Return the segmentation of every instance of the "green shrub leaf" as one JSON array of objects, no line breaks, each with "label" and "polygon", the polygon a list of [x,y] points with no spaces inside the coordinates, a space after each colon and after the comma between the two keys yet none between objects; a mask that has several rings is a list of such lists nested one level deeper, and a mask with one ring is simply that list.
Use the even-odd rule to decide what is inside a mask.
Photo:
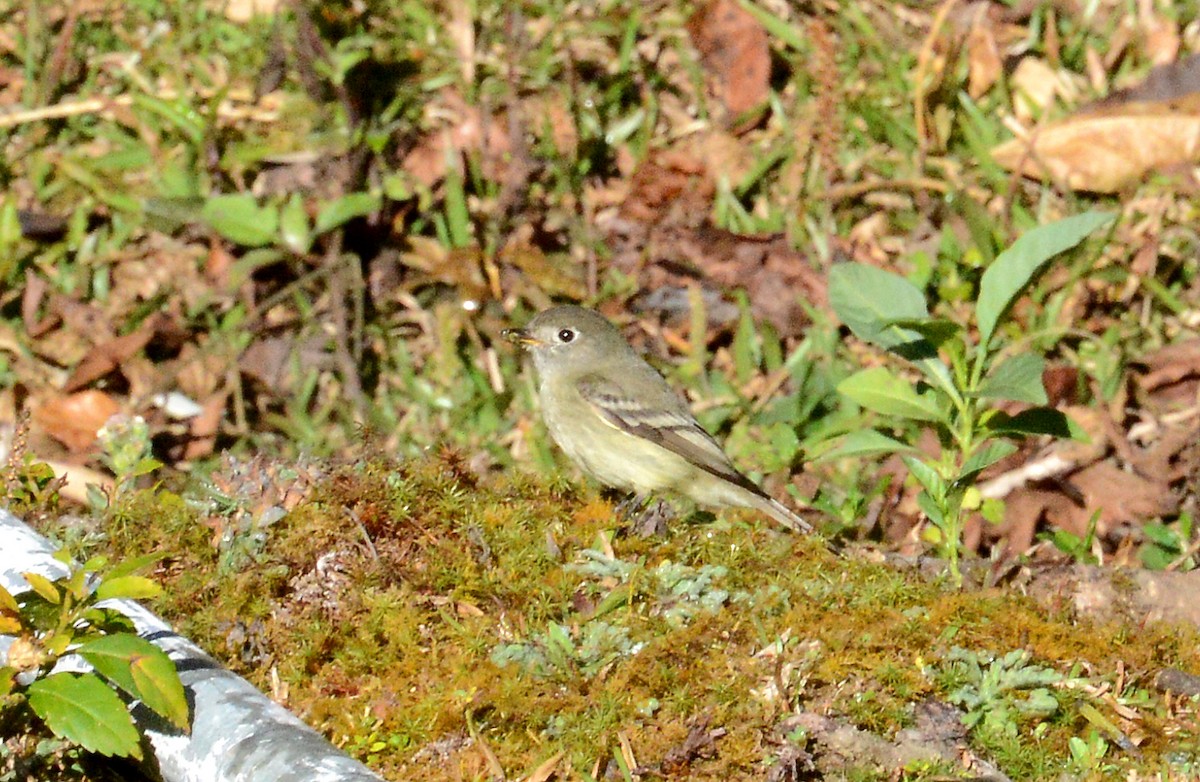
[{"label": "green shrub leaf", "polygon": [[926,317],[928,318],[902,318],[889,321],[886,325],[892,325],[918,333],[931,343],[934,347],[938,347],[962,331],[962,327],[958,324],[945,318]]},{"label": "green shrub leaf", "polygon": [[308,216],[302,198],[297,194],[293,193],[281,210],[279,227],[282,241],[287,248],[298,254],[305,254],[311,249],[312,241],[312,233]]},{"label": "green shrub leaf", "polygon": [[188,729],[189,711],[183,687],[174,664],[162,650],[139,636],[132,634],[113,634],[88,642],[77,650],[96,670],[132,696],[139,699],[148,707],[184,731]]},{"label": "green shrub leaf", "polygon": [[829,295],[830,303],[838,317],[858,337],[887,349],[922,338],[914,332],[896,325],[897,320],[923,320],[929,317],[923,293],[901,276],[856,262],[834,265],[829,273]]},{"label": "green shrub leaf", "polygon": [[960,473],[959,480],[973,481],[978,474],[991,465],[1010,455],[1017,450],[1017,446],[1013,443],[1003,440],[993,440],[977,450],[962,466]]},{"label": "green shrub leaf", "polygon": [[62,599],[61,593],[58,587],[49,579],[35,572],[24,572],[23,576],[37,594],[53,605],[58,605]]},{"label": "green shrub leaf", "polygon": [[898,440],[873,429],[866,429],[853,432],[844,437],[834,449],[820,457],[821,461],[837,458],[904,452],[916,452],[915,448]]},{"label": "green shrub leaf", "polygon": [[253,195],[246,193],[214,195],[205,202],[201,212],[203,219],[222,236],[239,245],[250,247],[262,246],[272,242],[275,237],[280,214],[276,208],[259,206]]},{"label": "green shrub leaf", "polygon": [[[914,477],[930,496],[930,500],[946,496],[947,487],[944,480],[932,466],[922,461],[918,457],[911,455],[901,455],[901,459]],[[927,515],[934,516],[927,511]]]},{"label": "green shrub leaf", "polygon": [[1050,258],[1078,245],[1090,233],[1113,219],[1114,214],[1092,211],[1035,228],[1027,232],[997,257],[984,273],[981,280],[976,312],[981,346],[987,346],[998,322],[1018,295]]},{"label": "green shrub leaf", "polygon": [[1038,405],[1044,405],[1048,402],[1042,379],[1045,363],[1044,359],[1039,355],[1029,353],[1013,356],[996,366],[982,383],[978,391],[980,397],[995,398],[1023,402]]},{"label": "green shrub leaf", "polygon": [[946,333],[945,322],[929,316],[923,293],[901,276],[864,264],[848,263],[834,266],[829,273],[829,300],[836,314],[859,338],[877,345],[915,364],[936,385],[956,400],[959,396],[948,368],[938,357],[935,344],[924,335],[925,331],[942,338]]},{"label": "green shrub leaf", "polygon": [[1038,407],[1023,411],[1014,416],[999,412],[986,423],[989,434],[1016,435],[1022,436],[1033,435],[1048,435],[1060,438],[1069,438],[1083,442],[1091,441],[1086,432],[1061,411],[1044,407]]},{"label": "green shrub leaf", "polygon": [[161,594],[162,589],[156,582],[146,577],[134,575],[128,575],[105,579],[97,588],[96,595],[98,599],[122,598],[135,599],[153,598]]},{"label": "green shrub leaf", "polygon": [[838,391],[869,410],[912,420],[945,422],[945,413],[932,392],[919,394],[911,384],[897,377],[881,366],[858,372],[842,381],[838,386]]},{"label": "green shrub leaf", "polygon": [[28,687],[29,705],[55,734],[78,744],[87,750],[109,756],[121,756],[141,759],[142,755],[138,732],[125,705],[113,690],[94,674],[57,673],[36,681]]},{"label": "green shrub leaf", "polygon": [[355,218],[367,215],[378,209],[380,205],[380,198],[370,193],[362,192],[353,192],[327,203],[322,206],[316,218],[314,232],[319,235],[338,227]]}]

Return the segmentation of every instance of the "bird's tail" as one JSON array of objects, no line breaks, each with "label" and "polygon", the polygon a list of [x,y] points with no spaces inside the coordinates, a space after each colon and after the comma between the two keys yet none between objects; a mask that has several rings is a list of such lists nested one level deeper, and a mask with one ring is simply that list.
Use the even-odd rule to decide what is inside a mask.
[{"label": "bird's tail", "polygon": [[787,508],[783,504],[768,496],[755,494],[755,507],[782,525],[796,532],[813,532],[813,527],[801,517]]}]

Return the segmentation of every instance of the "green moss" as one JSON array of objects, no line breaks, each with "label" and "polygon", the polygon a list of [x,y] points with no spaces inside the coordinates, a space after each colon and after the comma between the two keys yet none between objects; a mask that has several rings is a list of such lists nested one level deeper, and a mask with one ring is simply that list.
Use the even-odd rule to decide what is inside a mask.
[{"label": "green moss", "polygon": [[[766,738],[793,708],[816,709],[886,736],[912,722],[912,704],[927,697],[945,699],[961,682],[938,672],[953,646],[1001,655],[1018,648],[1028,650],[1031,662],[1106,687],[1122,666],[1127,681],[1144,681],[1161,666],[1200,667],[1196,633],[1156,624],[1132,630],[1050,615],[1031,600],[996,590],[970,593],[947,590],[868,561],[832,555],[818,540],[784,535],[734,515],[707,525],[680,525],[664,539],[609,538],[616,521],[609,504],[525,477],[484,479],[464,473],[453,452],[416,462],[397,463],[380,457],[328,468],[284,518],[258,531],[262,541],[235,568],[214,546],[213,523],[171,495],[132,494],[112,521],[105,547],[116,558],[155,549],[166,556],[160,573],[167,591],[154,608],[263,689],[282,681],[288,706],[387,775],[435,780],[488,774],[472,730],[510,773],[527,772],[560,750],[578,772],[588,771],[627,740],[639,762],[653,767],[682,745],[698,718],[725,731],[707,755],[689,759],[686,775],[698,779],[761,778],[777,750]],[[1021,720],[1016,735],[972,734],[976,747],[1016,778],[1036,778],[1065,763],[1068,740],[1088,730],[1077,709],[1089,696],[1063,695],[1059,712],[1047,720]],[[1151,759],[1179,740],[1179,728],[1152,690],[1139,693],[1143,752]],[[542,669],[495,662],[503,644],[547,644],[553,626],[565,648],[545,658]],[[616,655],[593,657],[588,643],[616,643]]]}]

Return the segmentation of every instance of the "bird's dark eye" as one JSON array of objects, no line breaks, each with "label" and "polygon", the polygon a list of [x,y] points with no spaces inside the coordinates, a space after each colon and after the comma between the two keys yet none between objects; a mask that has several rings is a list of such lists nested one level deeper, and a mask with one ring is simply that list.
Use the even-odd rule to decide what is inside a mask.
[{"label": "bird's dark eye", "polygon": [[559,331],[557,335],[560,342],[565,343],[571,342],[575,338],[576,334],[572,329],[564,328]]}]

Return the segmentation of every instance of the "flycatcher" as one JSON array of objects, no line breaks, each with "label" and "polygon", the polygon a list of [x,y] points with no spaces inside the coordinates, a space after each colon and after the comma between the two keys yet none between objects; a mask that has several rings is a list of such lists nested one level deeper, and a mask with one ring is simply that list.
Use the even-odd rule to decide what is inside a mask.
[{"label": "flycatcher", "polygon": [[504,336],[529,351],[538,377],[538,394],[543,416],[551,436],[563,451],[590,476],[609,486],[643,495],[667,490],[677,492],[704,506],[756,508],[791,530],[811,531],[811,526],[737,471],[718,443],[698,424],[685,402],[672,389],[662,376],[632,349],[615,326],[594,310],[570,305],[551,308],[535,316],[524,329],[506,329]]}]

